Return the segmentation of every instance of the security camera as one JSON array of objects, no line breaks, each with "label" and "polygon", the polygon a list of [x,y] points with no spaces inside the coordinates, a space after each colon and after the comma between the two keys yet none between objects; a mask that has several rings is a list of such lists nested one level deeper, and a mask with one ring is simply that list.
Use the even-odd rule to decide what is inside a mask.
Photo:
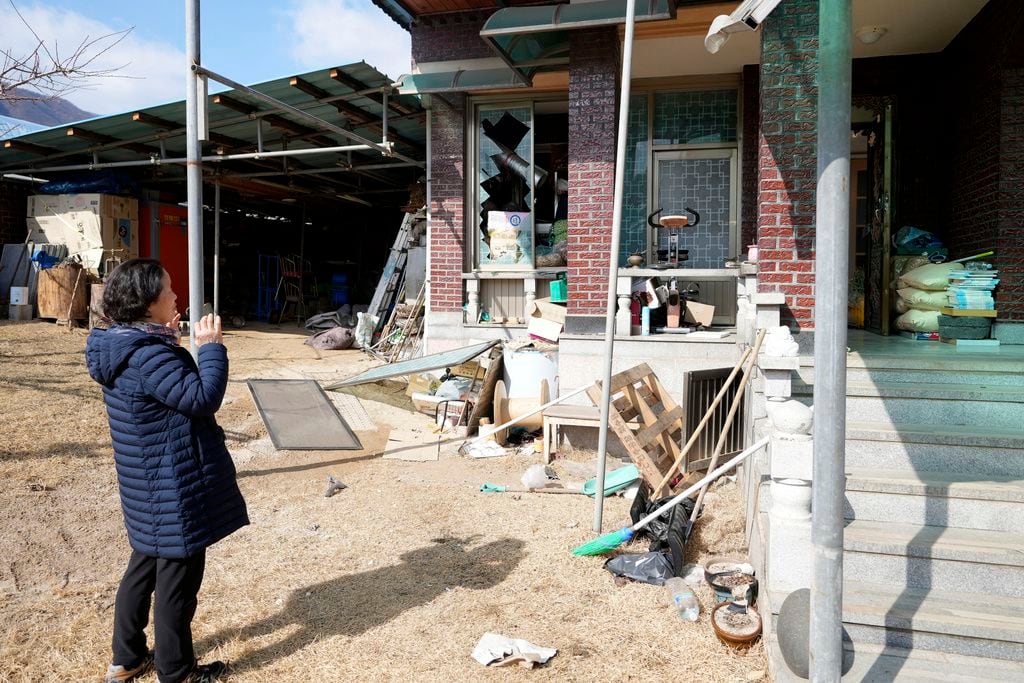
[{"label": "security camera", "polygon": [[716,53],[728,39],[729,34],[744,31],[755,31],[774,9],[780,4],[781,0],[744,0],[731,14],[717,16],[712,23],[705,39],[705,47],[712,54]]}]

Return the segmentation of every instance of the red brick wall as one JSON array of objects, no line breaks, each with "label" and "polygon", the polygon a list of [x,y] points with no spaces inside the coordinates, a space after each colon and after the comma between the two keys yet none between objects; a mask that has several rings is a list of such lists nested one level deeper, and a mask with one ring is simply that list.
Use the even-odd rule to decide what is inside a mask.
[{"label": "red brick wall", "polygon": [[493,12],[480,13],[468,12],[425,18],[413,25],[410,30],[412,59],[414,63],[463,59],[489,58],[497,56],[478,35],[485,21]]},{"label": "red brick wall", "polygon": [[1004,69],[1002,76],[1001,123],[999,174],[999,209],[996,265],[999,269],[1001,282],[997,290],[997,308],[1000,320],[1024,322],[1024,68]]},{"label": "red brick wall", "polygon": [[457,95],[445,95],[450,107],[436,99],[431,114],[431,153],[430,182],[431,193],[429,234],[430,266],[430,310],[456,312],[463,308],[463,286],[461,278],[465,253],[464,205],[465,187],[465,98]]},{"label": "red brick wall", "polygon": [[951,255],[962,256],[996,248],[995,265],[1000,271],[1001,282],[995,293],[1000,320],[1024,321],[1024,192],[1022,166],[1024,159],[1024,88],[1021,81],[1024,5],[1014,0],[991,0],[943,52],[949,89],[957,93],[958,106],[953,109],[949,182],[946,193],[950,228],[948,236]]},{"label": "red brick wall", "polygon": [[757,64],[744,66],[742,74],[742,119],[743,142],[741,165],[741,251],[746,252],[746,247],[757,240],[759,122],[760,122],[759,93],[759,80],[760,68]]},{"label": "red brick wall", "polygon": [[30,186],[25,183],[0,181],[0,244],[24,242],[27,233],[26,212],[27,197],[32,194]]},{"label": "red brick wall", "polygon": [[[573,316],[604,316],[607,304],[607,283],[613,204],[616,131],[617,74],[620,68],[618,35],[614,28],[572,32],[570,40],[569,101],[569,174],[568,315]],[[591,331],[567,322],[568,330]]]},{"label": "red brick wall", "polygon": [[818,6],[815,0],[785,0],[763,25],[761,43],[760,104],[761,133],[758,141],[757,224],[761,292],[779,291],[786,294],[787,304],[782,310],[783,323],[795,329],[813,329],[814,303],[814,256],[817,112],[817,89],[816,85]]}]

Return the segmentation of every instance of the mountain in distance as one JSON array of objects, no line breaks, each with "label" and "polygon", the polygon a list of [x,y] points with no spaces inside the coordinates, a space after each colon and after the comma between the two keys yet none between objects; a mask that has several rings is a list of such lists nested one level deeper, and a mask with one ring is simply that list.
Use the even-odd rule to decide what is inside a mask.
[{"label": "mountain in distance", "polygon": [[64,98],[47,98],[34,92],[18,88],[17,93],[28,97],[39,98],[30,100],[6,100],[0,99],[0,116],[4,116],[50,127],[95,117],[97,114],[82,110]]}]

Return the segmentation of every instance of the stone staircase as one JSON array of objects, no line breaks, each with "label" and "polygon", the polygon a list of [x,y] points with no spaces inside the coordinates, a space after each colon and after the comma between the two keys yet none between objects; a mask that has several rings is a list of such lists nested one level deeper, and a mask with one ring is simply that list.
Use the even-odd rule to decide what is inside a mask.
[{"label": "stone staircase", "polygon": [[[941,356],[849,356],[848,361],[844,583],[844,621],[855,663],[845,680],[912,681],[1024,680],[1024,355],[960,354]],[[793,379],[793,398],[810,403],[814,375],[813,358],[802,358],[799,376]]]}]

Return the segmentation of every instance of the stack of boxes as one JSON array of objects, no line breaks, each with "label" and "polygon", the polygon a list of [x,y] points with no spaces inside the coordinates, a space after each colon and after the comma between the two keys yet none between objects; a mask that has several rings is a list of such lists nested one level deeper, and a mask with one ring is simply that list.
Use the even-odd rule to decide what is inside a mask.
[{"label": "stack of boxes", "polygon": [[138,257],[138,204],[137,199],[103,194],[30,195],[27,204],[27,220],[31,240],[37,243],[66,244],[70,256],[78,255],[84,267],[96,274],[103,269],[108,259],[118,262]]}]

